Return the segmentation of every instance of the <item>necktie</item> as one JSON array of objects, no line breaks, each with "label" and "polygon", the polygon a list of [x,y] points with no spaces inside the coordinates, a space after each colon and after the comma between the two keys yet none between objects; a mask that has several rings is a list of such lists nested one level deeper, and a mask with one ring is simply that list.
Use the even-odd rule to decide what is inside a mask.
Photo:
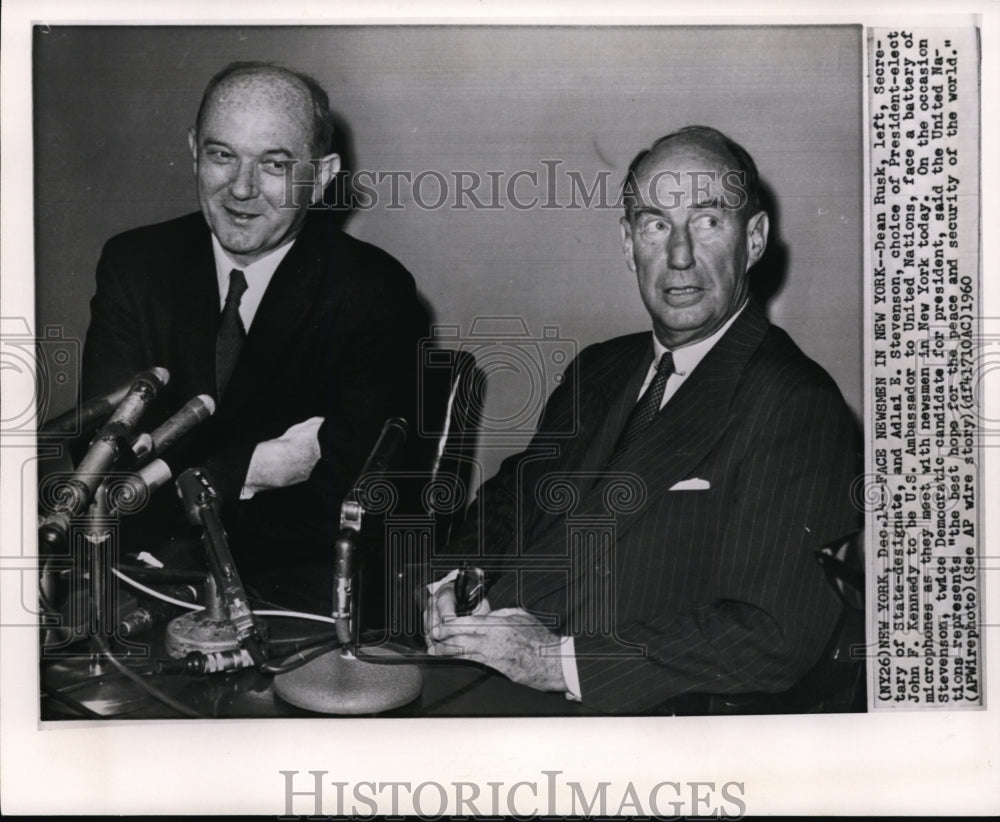
[{"label": "necktie", "polygon": [[233,269],[230,273],[228,290],[224,307],[221,314],[216,347],[216,375],[217,399],[222,397],[239,356],[246,334],[238,309],[243,294],[248,288],[243,270]]},{"label": "necktie", "polygon": [[631,412],[607,465],[609,467],[616,463],[651,422],[660,408],[667,380],[674,371],[674,365],[671,352],[667,351],[662,355],[657,366],[656,374],[645,392],[636,403]]}]

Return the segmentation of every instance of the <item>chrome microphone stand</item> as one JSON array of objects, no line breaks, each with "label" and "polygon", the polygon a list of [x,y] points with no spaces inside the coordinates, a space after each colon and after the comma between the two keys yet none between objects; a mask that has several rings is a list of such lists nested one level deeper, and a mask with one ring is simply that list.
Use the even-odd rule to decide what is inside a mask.
[{"label": "chrome microphone stand", "polygon": [[291,705],[320,713],[348,715],[376,714],[406,705],[420,695],[423,685],[420,669],[403,655],[382,646],[360,648],[357,614],[358,610],[354,592],[356,569],[357,537],[361,532],[364,513],[364,484],[384,473],[394,452],[406,439],[407,427],[406,421],[395,417],[385,423],[382,432],[357,481],[342,503],[340,515],[340,531],[334,545],[334,618],[338,647],[293,670],[274,676],[275,693]]}]

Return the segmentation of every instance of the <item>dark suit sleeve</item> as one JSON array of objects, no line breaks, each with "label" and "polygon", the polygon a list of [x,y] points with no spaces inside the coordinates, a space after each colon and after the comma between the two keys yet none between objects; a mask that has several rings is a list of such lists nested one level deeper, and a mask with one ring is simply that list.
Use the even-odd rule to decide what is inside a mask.
[{"label": "dark suit sleeve", "polygon": [[[336,496],[346,492],[376,442],[386,420],[400,416],[409,422],[411,441],[419,434],[415,411],[419,364],[419,339],[427,333],[426,314],[419,305],[412,279],[401,270],[399,276],[386,281],[384,286],[353,301],[350,310],[350,328],[337,330],[347,341],[341,353],[331,352],[323,373],[333,376],[327,396],[325,420],[320,430],[321,461],[313,475],[325,475]],[[392,467],[398,470],[402,465],[397,458]]]},{"label": "dark suit sleeve", "polygon": [[[840,607],[813,557],[815,547],[856,527],[856,513],[850,503],[850,486],[854,476],[856,442],[853,422],[835,387],[815,380],[790,391],[774,388],[749,410],[747,448],[734,468],[738,473],[736,489],[717,515],[724,520],[721,545],[704,546],[712,561],[691,572],[711,575],[716,596],[679,610],[668,601],[649,609],[649,619],[615,626],[620,639],[645,648],[641,658],[613,658],[622,648],[606,637],[582,636],[574,640],[583,701],[599,709],[617,712],[652,709],[671,698],[688,692],[727,693],[781,692],[792,686],[815,663],[833,628]],[[671,550],[657,539],[655,519],[642,534],[652,550]],[[618,595],[657,598],[653,579],[637,590]]]},{"label": "dark suit sleeve", "polygon": [[91,302],[91,317],[84,348],[81,379],[81,393],[83,400],[94,398],[114,391],[142,370],[151,366],[140,329],[142,321],[141,301],[135,287],[135,279],[127,277],[116,263],[113,246],[110,242],[103,251],[97,267],[97,290]]}]

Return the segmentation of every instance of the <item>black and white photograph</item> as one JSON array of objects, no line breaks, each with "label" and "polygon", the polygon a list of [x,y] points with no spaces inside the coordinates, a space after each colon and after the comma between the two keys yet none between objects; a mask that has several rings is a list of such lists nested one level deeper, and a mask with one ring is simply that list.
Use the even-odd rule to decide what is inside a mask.
[{"label": "black and white photograph", "polygon": [[27,78],[16,110],[4,85],[3,367],[4,723],[18,705],[20,733],[3,733],[6,798],[19,743],[69,780],[59,797],[15,789],[22,812],[547,815],[679,816],[930,810],[914,770],[921,746],[957,763],[940,771],[955,813],[998,807],[1000,796],[981,787],[990,757],[990,633],[989,458],[997,426],[987,377],[999,332],[988,311],[989,181],[987,87],[997,76],[981,6],[919,19],[892,2],[868,15],[694,17],[647,6],[543,17],[449,5],[438,15],[321,7],[299,20],[286,9],[124,11],[114,2],[103,15],[5,9],[5,77]]}]

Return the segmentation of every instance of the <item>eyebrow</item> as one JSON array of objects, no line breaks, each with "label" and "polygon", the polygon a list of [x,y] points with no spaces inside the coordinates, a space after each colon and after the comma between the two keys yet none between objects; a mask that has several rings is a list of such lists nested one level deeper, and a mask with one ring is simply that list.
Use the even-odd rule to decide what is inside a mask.
[{"label": "eyebrow", "polygon": [[665,211],[650,206],[634,207],[632,211],[633,218],[638,218],[646,216],[665,216]]},{"label": "eyebrow", "polygon": [[[632,210],[633,218],[637,219],[646,216],[666,216],[666,212],[662,209],[659,209],[652,206],[637,206]],[[701,202],[691,204],[686,208],[693,209],[724,209],[725,206],[721,198],[715,197],[711,199]]]},{"label": "eyebrow", "polygon": [[[280,147],[276,148],[267,149],[261,153],[261,156],[274,155],[282,155],[290,159],[295,159],[295,153],[285,148]],[[223,147],[235,153],[234,148],[224,141],[208,137],[201,142],[204,147],[216,146]]]}]

